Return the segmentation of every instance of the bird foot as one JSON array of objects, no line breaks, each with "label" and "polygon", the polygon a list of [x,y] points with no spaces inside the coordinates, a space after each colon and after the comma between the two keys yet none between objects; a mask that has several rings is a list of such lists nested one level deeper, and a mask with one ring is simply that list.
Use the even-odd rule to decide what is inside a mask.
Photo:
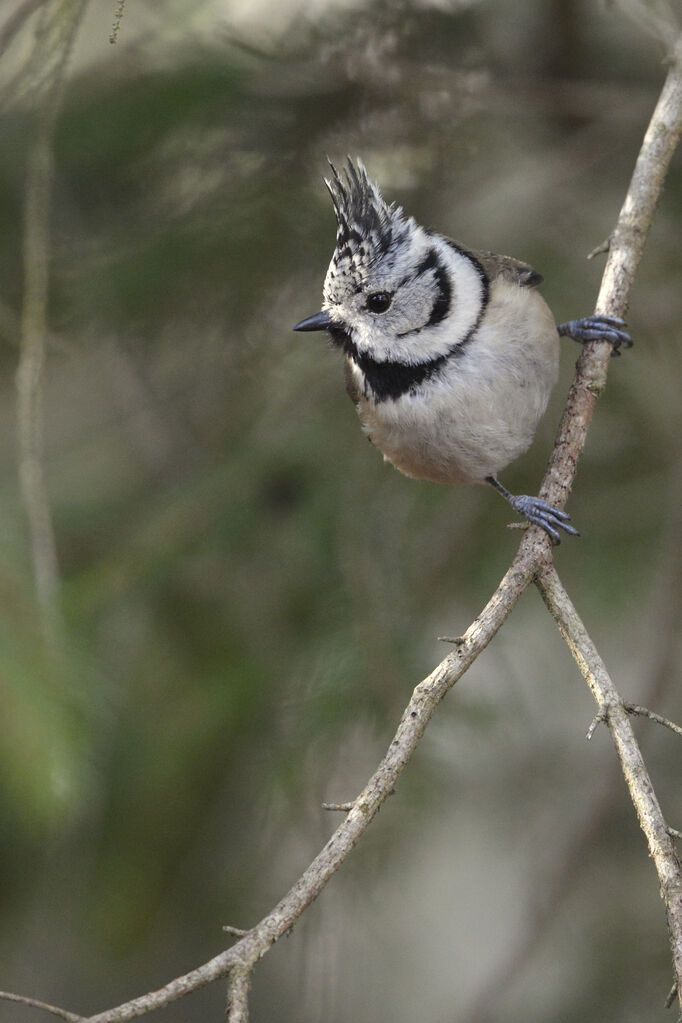
[{"label": "bird foot", "polygon": [[491,485],[505,498],[516,512],[531,524],[538,526],[548,534],[554,545],[560,545],[561,539],[558,529],[562,529],[570,535],[580,536],[579,531],[570,524],[570,515],[564,511],[556,508],[543,499],[526,495],[513,495],[493,476],[489,476],[484,479]]},{"label": "bird foot", "polygon": [[539,498],[525,495],[511,495],[508,499],[510,504],[519,515],[527,519],[529,523],[538,526],[548,534],[554,545],[559,545],[562,540],[557,529],[562,529],[570,535],[580,536],[579,531],[570,524],[570,516],[565,512],[556,508],[547,502]]},{"label": "bird foot", "polygon": [[632,347],[633,342],[629,334],[621,328],[625,327],[625,321],[618,317],[610,317],[598,315],[594,315],[560,324],[557,329],[560,336],[567,336],[582,344],[595,340],[606,340],[613,346],[612,357],[619,356],[621,345],[627,348]]}]

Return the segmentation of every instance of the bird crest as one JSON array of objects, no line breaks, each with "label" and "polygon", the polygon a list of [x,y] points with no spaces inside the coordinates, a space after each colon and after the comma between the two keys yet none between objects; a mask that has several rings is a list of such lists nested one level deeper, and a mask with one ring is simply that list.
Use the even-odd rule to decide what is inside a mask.
[{"label": "bird crest", "polygon": [[337,265],[349,260],[352,268],[358,264],[366,267],[383,258],[404,240],[410,229],[410,222],[406,220],[400,207],[385,202],[377,187],[369,178],[365,167],[359,159],[355,162],[349,157],[341,175],[330,161],[332,179],[324,179],[331,196],[338,225],[336,251],[333,262]]}]

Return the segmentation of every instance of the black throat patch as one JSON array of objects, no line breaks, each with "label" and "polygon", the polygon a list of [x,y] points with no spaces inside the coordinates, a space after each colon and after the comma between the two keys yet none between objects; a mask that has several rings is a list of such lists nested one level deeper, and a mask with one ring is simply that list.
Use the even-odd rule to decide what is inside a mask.
[{"label": "black throat patch", "polygon": [[415,392],[419,385],[433,376],[450,359],[464,354],[463,345],[456,346],[454,350],[430,360],[411,365],[400,362],[384,361],[380,362],[360,353],[346,330],[337,326],[331,326],[329,332],[332,342],[343,349],[346,354],[361,371],[365,380],[365,392],[368,397],[370,392],[376,402],[395,400],[406,394]]}]

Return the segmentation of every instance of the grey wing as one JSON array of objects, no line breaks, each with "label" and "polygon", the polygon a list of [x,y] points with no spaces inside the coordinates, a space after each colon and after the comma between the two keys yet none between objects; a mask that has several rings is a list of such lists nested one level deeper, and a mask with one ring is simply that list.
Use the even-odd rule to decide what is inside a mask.
[{"label": "grey wing", "polygon": [[490,280],[501,277],[521,287],[534,288],[541,284],[544,278],[527,263],[508,256],[487,252],[475,251],[471,253],[483,267],[486,274]]}]

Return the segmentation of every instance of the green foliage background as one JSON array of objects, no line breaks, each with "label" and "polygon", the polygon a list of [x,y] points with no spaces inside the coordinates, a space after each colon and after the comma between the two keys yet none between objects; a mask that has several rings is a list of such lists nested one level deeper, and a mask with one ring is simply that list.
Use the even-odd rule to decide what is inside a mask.
[{"label": "green foliage background", "polygon": [[[44,652],[15,465],[16,318],[22,297],[22,204],[29,121],[22,100],[22,47],[30,50],[32,21],[0,65],[0,706],[1,985],[87,1014],[157,986],[221,950],[223,922],[249,927],[272,905],[314,855],[335,823],[318,808],[323,800],[352,799],[383,752],[411,688],[443,656],[437,635],[461,633],[484,604],[517,547],[505,504],[483,488],[452,490],[403,479],[364,442],[344,390],[339,359],[319,337],[292,334],[292,323],[317,310],[335,233],[324,185],[325,155],[360,154],[386,194],[423,222],[473,246],[511,253],[537,266],[558,321],[591,312],[603,263],[583,257],[609,234],[664,74],[662,42],[616,7],[590,2],[363,3],[308,9],[271,21],[265,6],[236,30],[231,5],[129,2],[115,48],[107,43],[114,7],[96,0],[81,31],[56,137],[46,459],[62,576],[66,642],[60,656]],[[654,875],[605,735],[583,741],[594,708],[536,595],[529,594],[497,639],[443,706],[397,792],[346,869],[254,977],[254,1021],[595,1021],[655,1019],[669,986],[667,938]],[[681,718],[674,617],[680,594],[682,464],[679,447],[682,190],[679,156],[673,166],[634,293],[629,323],[637,346],[613,365],[569,507],[584,539],[564,542],[557,555],[559,570],[625,697]],[[560,386],[532,451],[502,478],[516,492],[535,492],[578,353],[566,342]],[[665,813],[680,828],[679,745],[649,725],[640,728]],[[219,984],[164,1012],[171,1021],[219,1019],[225,991]],[[521,960],[502,991],[494,976],[517,950]],[[27,1019],[31,1011],[0,1003],[0,1020]]]}]

